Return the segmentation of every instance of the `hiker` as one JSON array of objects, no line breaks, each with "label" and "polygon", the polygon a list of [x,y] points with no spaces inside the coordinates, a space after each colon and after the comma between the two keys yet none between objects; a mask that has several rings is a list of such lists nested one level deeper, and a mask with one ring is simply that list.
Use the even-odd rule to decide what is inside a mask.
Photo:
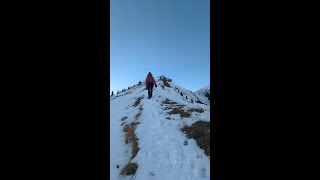
[{"label": "hiker", "polygon": [[145,83],[146,81],[146,89],[148,89],[148,94],[149,100],[152,96],[153,88],[154,84],[156,88],[157,86],[156,82],[155,80],[150,71],[148,74]]}]

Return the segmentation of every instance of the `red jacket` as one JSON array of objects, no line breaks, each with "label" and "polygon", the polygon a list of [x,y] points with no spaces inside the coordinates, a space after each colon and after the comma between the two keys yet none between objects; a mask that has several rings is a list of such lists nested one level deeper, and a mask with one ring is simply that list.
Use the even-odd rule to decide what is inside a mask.
[{"label": "red jacket", "polygon": [[155,86],[157,86],[156,82],[153,76],[151,75],[153,74],[148,74],[145,82],[146,82],[146,89],[147,87],[148,82],[153,82]]}]

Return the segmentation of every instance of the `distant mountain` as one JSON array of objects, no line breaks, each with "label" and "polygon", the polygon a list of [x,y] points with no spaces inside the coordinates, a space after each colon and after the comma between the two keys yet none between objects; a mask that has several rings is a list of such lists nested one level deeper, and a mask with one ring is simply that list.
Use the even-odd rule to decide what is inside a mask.
[{"label": "distant mountain", "polygon": [[149,100],[144,81],[129,88],[110,97],[110,179],[129,179],[134,175],[133,179],[139,180],[150,179],[210,179],[210,106],[205,104],[200,100],[201,96],[173,82],[173,80],[164,76],[155,77],[158,87],[154,88],[153,97]]},{"label": "distant mountain", "polygon": [[194,92],[194,93],[197,97],[199,100],[208,105],[210,105],[210,85],[208,85],[204,87]]}]

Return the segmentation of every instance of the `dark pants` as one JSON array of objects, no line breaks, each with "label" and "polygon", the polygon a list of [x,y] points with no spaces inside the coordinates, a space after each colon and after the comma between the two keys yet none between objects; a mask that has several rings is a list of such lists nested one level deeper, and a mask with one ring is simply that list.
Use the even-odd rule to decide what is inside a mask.
[{"label": "dark pants", "polygon": [[153,88],[154,84],[152,82],[148,82],[147,86],[148,92],[148,94],[149,100],[152,96]]}]

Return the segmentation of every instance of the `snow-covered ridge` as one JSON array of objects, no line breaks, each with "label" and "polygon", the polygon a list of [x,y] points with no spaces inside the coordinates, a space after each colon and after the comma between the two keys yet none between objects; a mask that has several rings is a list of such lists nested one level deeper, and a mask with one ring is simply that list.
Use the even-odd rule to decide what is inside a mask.
[{"label": "snow-covered ridge", "polygon": [[[204,150],[199,147],[194,139],[187,139],[185,134],[180,129],[185,125],[190,125],[201,120],[206,122],[210,122],[210,106],[208,105],[194,102],[199,99],[195,93],[180,86],[172,81],[166,81],[170,87],[167,87],[160,77],[155,77],[158,87],[154,89],[152,98],[148,99],[147,93],[144,82],[125,91],[110,97],[110,179],[130,179],[130,176],[123,177],[119,175],[121,171],[129,162],[136,163],[138,167],[133,178],[137,180],[152,179],[210,179],[210,157],[206,155]],[[138,123],[134,132],[138,142],[138,146],[139,150],[132,160],[130,158],[133,145],[129,143],[127,144],[125,140],[124,126],[133,122]],[[172,113],[175,108],[186,113],[186,115]],[[191,111],[193,109],[201,109],[201,112]]]},{"label": "snow-covered ridge", "polygon": [[209,100],[210,94],[210,85],[208,85],[204,87],[194,92],[194,93],[197,97],[198,99],[199,97],[200,101],[208,105],[210,105],[210,98]]},{"label": "snow-covered ridge", "polygon": [[[171,79],[164,76],[157,76],[159,77],[155,77],[156,83],[157,81],[158,88],[164,86],[164,89],[169,88],[165,86],[162,80],[159,79],[163,78],[167,79],[170,81],[166,81],[170,84],[170,87],[172,89],[181,95],[180,93],[182,92],[182,96],[184,100],[190,103],[193,101],[193,103],[203,103],[207,105],[210,105],[210,102],[207,97],[205,97],[206,92],[209,92],[210,94],[210,85],[207,86],[202,88],[195,92],[193,92],[173,82]],[[112,100],[119,96],[122,96],[130,93],[140,88],[145,88],[145,81],[140,81],[142,82],[140,85],[136,85],[126,90],[125,91],[110,97],[110,100]],[[173,91],[172,90],[168,90],[171,91]],[[140,90],[141,91],[144,89]]]}]

